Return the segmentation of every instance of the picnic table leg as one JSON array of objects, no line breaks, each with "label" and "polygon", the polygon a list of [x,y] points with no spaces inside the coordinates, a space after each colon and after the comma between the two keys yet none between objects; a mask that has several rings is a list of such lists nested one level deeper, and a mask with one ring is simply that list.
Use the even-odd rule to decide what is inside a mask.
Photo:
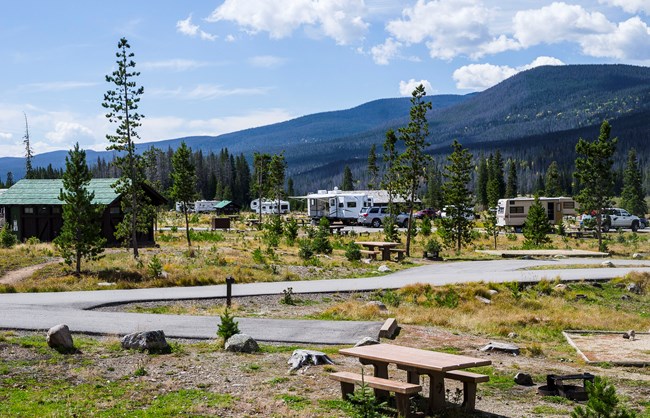
[{"label": "picnic table leg", "polygon": [[382,260],[385,261],[390,261],[390,248],[384,247],[382,249]]},{"label": "picnic table leg", "polygon": [[[365,365],[369,364],[373,366],[374,370],[374,376],[381,378],[388,379],[388,363],[374,362],[368,361],[360,358],[360,362]],[[390,392],[383,390],[378,389],[374,389],[375,397],[379,399],[384,399],[389,397]]]},{"label": "picnic table leg", "polygon": [[414,371],[407,370],[407,382],[413,384],[419,385],[420,383],[420,377],[418,373]]},{"label": "picnic table leg", "polygon": [[445,408],[446,404],[445,396],[444,377],[444,372],[442,373],[433,373],[429,374],[430,382],[429,407],[429,412],[432,413],[439,411]]}]

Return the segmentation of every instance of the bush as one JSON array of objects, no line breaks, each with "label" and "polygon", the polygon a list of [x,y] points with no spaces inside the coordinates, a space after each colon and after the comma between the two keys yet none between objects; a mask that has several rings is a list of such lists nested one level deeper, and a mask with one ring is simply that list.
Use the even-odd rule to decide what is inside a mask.
[{"label": "bush", "polygon": [[392,216],[388,216],[384,218],[384,224],[383,228],[385,240],[391,242],[399,242],[399,232],[396,224],[395,223],[395,218]]},{"label": "bush", "polygon": [[432,231],[432,226],[431,221],[429,217],[424,217],[421,222],[420,233],[425,237],[427,237],[431,235]]},{"label": "bush", "polygon": [[317,253],[328,254],[332,253],[333,248],[329,240],[329,221],[325,218],[320,218],[319,226],[312,243],[312,250]]},{"label": "bush", "polygon": [[360,246],[354,243],[355,242],[350,242],[346,247],[345,255],[348,261],[358,261],[361,259],[361,255]]},{"label": "bush", "polygon": [[17,244],[17,238],[15,234],[11,231],[8,222],[0,231],[0,247],[5,248],[11,248]]},{"label": "bush", "polygon": [[595,377],[593,383],[589,381],[585,382],[586,386],[586,391],[588,395],[588,400],[584,408],[581,406],[576,406],[574,410],[571,414],[571,418],[631,418],[636,417],[636,413],[629,411],[623,406],[618,405],[620,401],[616,393],[615,387],[609,383],[605,378]]},{"label": "bush", "polygon": [[154,255],[150,261],[148,265],[148,270],[150,274],[153,278],[157,278],[162,276],[163,270],[163,266],[161,261],[158,257],[157,255]]},{"label": "bush", "polygon": [[313,257],[314,253],[314,252],[311,240],[305,239],[304,240],[300,240],[299,245],[299,257],[304,260],[309,260]]},{"label": "bush", "polygon": [[441,244],[436,238],[432,238],[427,241],[427,242],[424,247],[424,250],[429,254],[440,252],[442,248]]},{"label": "bush", "polygon": [[297,238],[298,236],[298,232],[299,228],[296,219],[291,218],[285,223],[284,234],[288,244],[292,246]]}]

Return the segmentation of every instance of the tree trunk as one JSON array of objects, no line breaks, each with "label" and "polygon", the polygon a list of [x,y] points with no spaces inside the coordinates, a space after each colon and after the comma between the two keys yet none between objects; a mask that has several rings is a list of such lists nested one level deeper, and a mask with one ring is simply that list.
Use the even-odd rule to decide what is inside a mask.
[{"label": "tree trunk", "polygon": [[191,243],[189,227],[189,219],[187,211],[187,208],[184,202],[183,205],[183,211],[185,219],[186,231],[186,235],[188,246],[189,247],[191,247]]}]

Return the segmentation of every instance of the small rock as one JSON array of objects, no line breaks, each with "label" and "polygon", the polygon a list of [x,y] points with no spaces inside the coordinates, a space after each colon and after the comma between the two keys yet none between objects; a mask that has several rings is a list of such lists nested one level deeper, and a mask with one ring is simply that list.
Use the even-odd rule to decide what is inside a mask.
[{"label": "small rock", "polygon": [[116,285],[116,283],[108,282],[101,282],[97,283],[97,286],[105,287],[114,286]]},{"label": "small rock", "polygon": [[493,289],[489,289],[488,292],[491,295],[495,295],[499,293],[497,290]]},{"label": "small rock", "polygon": [[314,365],[325,364],[335,364],[325,353],[317,351],[311,350],[298,349],[293,352],[290,358],[287,363],[292,366],[289,371],[290,372],[294,371],[304,366],[312,364]]},{"label": "small rock", "polygon": [[491,304],[491,300],[476,294],[475,299],[485,304]]},{"label": "small rock", "polygon": [[603,287],[603,285],[601,283],[597,282],[593,282],[592,285],[595,288],[602,289]]},{"label": "small rock", "polygon": [[531,260],[534,258],[530,255],[525,255],[520,258],[523,260]]},{"label": "small rock", "polygon": [[632,256],[633,259],[643,259],[644,257],[644,255],[639,253],[634,253]]},{"label": "small rock", "polygon": [[552,257],[555,259],[565,259],[569,257],[566,256],[561,254],[557,254]]},{"label": "small rock", "polygon": [[576,294],[575,299],[576,300],[585,300],[587,299],[587,295],[583,294]]},{"label": "small rock", "polygon": [[68,326],[64,324],[60,324],[53,327],[48,330],[46,339],[48,346],[49,346],[59,351],[69,352],[74,350],[74,345],[71,333]]},{"label": "small rock", "polygon": [[569,287],[565,284],[561,283],[554,286],[554,290],[557,291],[562,292],[567,290],[568,288]]},{"label": "small rock", "polygon": [[367,264],[371,264],[371,259],[367,258],[363,258],[362,257],[361,262]]},{"label": "small rock", "polygon": [[621,298],[621,300],[630,300],[631,298],[631,296],[624,294],[626,295],[622,295]]},{"label": "small rock", "polygon": [[633,341],[635,340],[635,332],[634,330],[630,330],[626,332],[621,336],[625,339],[629,339]]},{"label": "small rock", "polygon": [[384,272],[391,272],[391,269],[385,265],[381,265],[378,269],[378,271],[383,273]]},{"label": "small rock", "polygon": [[510,339],[514,339],[518,337],[518,334],[514,332],[511,332],[506,336]]},{"label": "small rock", "polygon": [[250,353],[259,351],[259,345],[251,336],[244,334],[239,333],[232,336],[226,341],[225,346],[225,350],[231,352],[237,352]]},{"label": "small rock", "polygon": [[601,266],[606,267],[614,267],[614,263],[611,261],[605,261],[601,263]]},{"label": "small rock", "polygon": [[357,347],[371,345],[375,345],[380,343],[381,342],[376,339],[371,337],[365,337],[356,343],[354,347]]},{"label": "small rock", "polygon": [[639,294],[641,293],[641,289],[639,285],[635,283],[631,283],[627,285],[626,288],[627,291],[632,293]]},{"label": "small rock", "polygon": [[150,352],[166,352],[170,350],[170,348],[165,338],[165,333],[161,330],[151,331],[139,332],[126,335],[121,339],[121,345],[123,349],[135,349],[143,351],[146,350]]},{"label": "small rock", "polygon": [[481,351],[499,351],[513,354],[514,355],[520,355],[520,348],[514,344],[495,342],[491,342],[479,350]]},{"label": "small rock", "polygon": [[386,311],[388,310],[386,306],[383,302],[379,301],[370,301],[366,303],[365,306],[375,306],[381,311]]},{"label": "small rock", "polygon": [[534,384],[533,379],[532,381],[532,376],[528,374],[519,372],[515,375],[514,380],[518,385],[527,386],[533,386]]}]

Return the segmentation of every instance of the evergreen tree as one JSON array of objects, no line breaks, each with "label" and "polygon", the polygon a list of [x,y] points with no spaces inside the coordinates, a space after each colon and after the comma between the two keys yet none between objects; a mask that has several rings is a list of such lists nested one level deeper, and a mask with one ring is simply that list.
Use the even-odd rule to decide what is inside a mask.
[{"label": "evergreen tree", "polygon": [[539,196],[535,196],[534,204],[530,208],[523,227],[523,234],[526,239],[527,244],[537,247],[550,241],[550,239],[547,235],[552,232],[552,228],[549,222],[548,215],[546,211],[539,201]]},{"label": "evergreen tree", "polygon": [[447,246],[454,248],[460,253],[461,248],[472,242],[472,222],[468,219],[472,211],[472,197],[468,188],[472,172],[472,154],[465,148],[455,139],[452,145],[453,151],[447,158],[448,164],[445,168],[445,175],[446,181],[443,186],[445,200],[447,212],[447,217],[442,219],[439,233]]},{"label": "evergreen tree", "polygon": [[494,249],[497,250],[497,241],[499,233],[499,228],[497,224],[496,210],[492,210],[488,209],[488,210],[484,212],[484,227],[487,235],[493,238],[494,242]]},{"label": "evergreen tree", "polygon": [[[422,180],[426,174],[426,168],[432,157],[423,151],[431,144],[427,140],[429,133],[429,126],[426,116],[427,111],[432,109],[432,103],[424,100],[426,93],[424,87],[421,83],[412,93],[409,125],[399,129],[400,140],[404,141],[405,149],[403,153],[399,155],[397,164],[402,193],[405,202],[408,215],[408,225],[413,225],[413,212],[415,203],[418,198],[417,193]],[[407,228],[406,247],[406,255],[410,256],[410,245],[413,232],[412,228]]]},{"label": "evergreen tree", "polygon": [[500,151],[498,149],[495,154],[490,156],[488,160],[488,170],[487,193],[488,207],[496,207],[499,199],[502,198],[505,192],[505,185],[503,171],[503,162]]},{"label": "evergreen tree", "polygon": [[287,164],[283,153],[275,154],[271,157],[268,168],[269,190],[270,194],[277,200],[278,218],[280,218],[281,206],[281,200],[285,193],[284,187],[285,179],[285,175]]},{"label": "evergreen tree", "polygon": [[132,246],[134,259],[139,257],[137,232],[147,232],[149,219],[153,216],[153,210],[143,188],[145,178],[143,157],[136,153],[135,140],[139,138],[136,130],[141,124],[142,115],[138,113],[140,97],[144,91],[143,87],[137,87],[136,79],[140,73],[134,70],[136,64],[133,60],[134,53],[129,52],[130,46],[126,38],[121,38],[118,44],[117,61],[118,68],[110,75],[106,75],[106,81],[112,84],[114,88],[106,92],[102,106],[108,110],[106,116],[111,123],[117,123],[116,134],[106,136],[111,145],[106,148],[118,152],[113,163],[121,172],[120,176],[113,186],[116,192],[122,196],[121,203],[124,218],[117,227],[116,236]]},{"label": "evergreen tree", "polygon": [[341,190],[348,191],[353,191],[354,189],[354,182],[351,170],[347,164],[344,168],[342,184],[341,185]]},{"label": "evergreen tree", "polygon": [[645,194],[643,188],[641,172],[638,165],[636,150],[633,148],[629,150],[627,164],[625,168],[623,180],[623,189],[621,195],[621,206],[633,214],[642,217],[644,217],[648,210],[645,198]]},{"label": "evergreen tree", "polygon": [[488,163],[486,158],[480,155],[477,171],[476,189],[477,203],[484,209],[488,207],[488,196],[487,192],[488,174]]},{"label": "evergreen tree", "polygon": [[384,153],[383,157],[385,166],[384,175],[382,182],[382,188],[387,189],[389,201],[388,203],[389,213],[393,213],[393,200],[398,188],[397,158],[398,154],[396,149],[397,137],[392,129],[389,129],[386,133],[385,141],[383,145]]},{"label": "evergreen tree", "polygon": [[196,199],[197,193],[196,188],[197,178],[194,165],[191,160],[191,151],[183,141],[175,152],[172,159],[172,164],[173,170],[171,174],[172,178],[172,186],[170,190],[170,195],[173,200],[181,203],[181,208],[185,221],[186,236],[188,247],[191,247],[191,242],[189,226],[189,208],[191,203]]},{"label": "evergreen tree", "polygon": [[549,166],[546,173],[544,185],[545,187],[545,195],[548,197],[555,197],[562,196],[563,194],[561,183],[560,174],[557,163],[555,160]]},{"label": "evergreen tree", "polygon": [[377,164],[376,145],[373,143],[371,146],[368,157],[367,169],[368,175],[368,179],[367,188],[371,190],[375,189],[378,185],[377,182],[379,174],[379,168]]},{"label": "evergreen tree", "polygon": [[424,199],[425,204],[430,208],[441,209],[444,205],[443,201],[442,178],[442,173],[435,162],[429,166],[427,181],[427,190]]},{"label": "evergreen tree", "polygon": [[506,185],[505,198],[516,198],[518,190],[517,189],[517,168],[514,159],[508,159],[508,174],[507,181]]},{"label": "evergreen tree", "polygon": [[6,188],[10,188],[14,183],[13,173],[10,170],[8,173],[7,171],[5,186]]},{"label": "evergreen tree", "polygon": [[101,235],[100,221],[104,210],[103,206],[93,205],[94,192],[89,192],[87,188],[92,178],[90,171],[86,163],[86,151],[80,150],[78,142],[66,157],[66,168],[63,178],[63,189],[60,193],[59,199],[64,202],[62,215],[63,223],[60,233],[53,241],[61,253],[66,263],[70,265],[75,261],[75,273],[78,277],[81,272],[81,260],[96,260],[103,251],[106,241]]},{"label": "evergreen tree", "polygon": [[262,222],[262,201],[269,189],[268,174],[268,168],[271,158],[270,154],[255,152],[253,164],[254,170],[251,187],[252,191],[257,197],[259,202],[258,207],[260,225]]},{"label": "evergreen tree", "polygon": [[610,206],[613,193],[613,175],[612,171],[613,157],[618,139],[616,138],[610,139],[611,128],[608,122],[604,121],[601,125],[599,137],[592,142],[579,138],[576,148],[577,157],[575,163],[575,175],[580,187],[580,192],[574,197],[583,211],[595,213],[596,223],[596,231],[600,249],[604,250],[601,225],[603,221],[604,209]]},{"label": "evergreen tree", "polygon": [[33,154],[30,143],[30,139],[28,123],[26,114],[24,112],[25,122],[25,136],[23,137],[24,141],[23,142],[25,146],[25,167],[26,171],[25,178],[30,179],[34,178],[32,170],[32,162]]}]

